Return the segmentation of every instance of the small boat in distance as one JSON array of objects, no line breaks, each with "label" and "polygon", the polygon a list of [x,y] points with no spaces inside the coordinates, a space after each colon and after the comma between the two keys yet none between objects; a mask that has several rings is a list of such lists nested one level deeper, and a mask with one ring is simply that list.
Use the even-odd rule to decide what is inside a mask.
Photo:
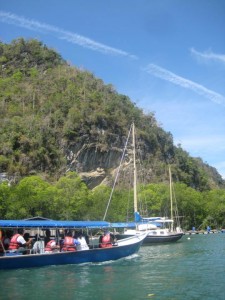
[{"label": "small boat in distance", "polygon": [[143,233],[143,232],[147,232],[147,236],[145,238],[143,242],[143,245],[149,245],[159,243],[166,243],[175,242],[179,240],[183,236],[183,232],[180,230],[171,230],[171,225],[173,224],[173,220],[159,217],[160,218],[144,218],[142,219],[142,223],[136,223],[136,228],[134,229],[125,229],[123,234],[119,234],[115,236],[119,239],[122,238],[126,237],[124,236],[130,237],[134,235],[139,235]]},{"label": "small boat in distance", "polygon": [[[3,255],[0,258],[0,269],[10,269],[23,268],[40,267],[52,265],[78,264],[87,263],[97,263],[121,259],[134,254],[137,253],[146,235],[146,232],[138,236],[128,237],[118,241],[116,245],[109,248],[98,248],[94,247],[90,249],[86,250],[70,252],[46,253],[42,253],[31,250],[29,254],[22,254],[18,252],[8,251],[4,251]],[[56,221],[52,220],[48,221],[7,220],[0,220],[0,229],[14,229],[23,228],[31,230],[37,229],[39,231],[45,229],[68,229],[72,230],[78,229],[111,228],[111,224],[103,221]]]},{"label": "small boat in distance", "polygon": [[142,218],[143,222],[148,222],[139,226],[139,230],[140,230],[140,226],[142,226],[142,230],[139,232],[143,232],[143,230],[146,226],[151,226],[153,227],[148,229],[148,234],[143,243],[145,244],[160,243],[164,243],[175,242],[182,238],[184,234],[179,225],[179,221],[177,217],[177,221],[178,225],[175,229],[174,226],[173,204],[173,196],[172,179],[170,165],[169,167],[170,189],[170,205],[171,217],[170,219],[162,217],[150,218]]}]

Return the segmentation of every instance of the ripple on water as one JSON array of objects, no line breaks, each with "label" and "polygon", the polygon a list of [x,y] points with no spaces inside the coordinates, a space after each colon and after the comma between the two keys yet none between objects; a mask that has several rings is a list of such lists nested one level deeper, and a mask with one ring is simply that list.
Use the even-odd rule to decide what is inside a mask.
[{"label": "ripple on water", "polygon": [[141,247],[138,254],[128,258],[104,264],[94,264],[57,266],[0,272],[1,280],[0,299],[35,300],[54,300],[68,300],[72,299],[93,300],[105,299],[110,300],[119,299],[139,300],[144,299],[165,300],[163,299],[188,300],[200,299],[209,300],[224,300],[225,250],[225,234],[206,235],[190,236],[190,240],[185,236],[178,242],[171,244],[148,246]]}]

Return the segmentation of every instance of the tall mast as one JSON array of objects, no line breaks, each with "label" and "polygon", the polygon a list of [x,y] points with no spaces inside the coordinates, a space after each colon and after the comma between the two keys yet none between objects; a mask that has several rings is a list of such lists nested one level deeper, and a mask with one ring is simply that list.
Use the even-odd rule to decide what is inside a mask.
[{"label": "tall mast", "polygon": [[173,220],[173,202],[172,187],[172,179],[170,165],[169,168],[169,173],[170,187],[170,204],[171,216],[171,220]]},{"label": "tall mast", "polygon": [[137,211],[137,180],[136,163],[136,157],[135,140],[135,127],[133,122],[132,125],[132,130],[133,146],[133,156],[134,172],[134,181],[133,185],[135,186],[133,186],[134,192],[134,213],[138,212]]}]

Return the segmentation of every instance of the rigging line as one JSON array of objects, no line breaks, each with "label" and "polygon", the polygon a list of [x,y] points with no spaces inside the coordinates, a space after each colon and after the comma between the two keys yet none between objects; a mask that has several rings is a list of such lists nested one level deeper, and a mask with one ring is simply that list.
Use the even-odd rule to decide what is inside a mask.
[{"label": "rigging line", "polygon": [[108,211],[108,210],[112,197],[115,187],[119,174],[125,154],[125,152],[127,148],[127,146],[129,139],[131,133],[132,125],[131,125],[127,139],[125,145],[122,156],[119,167],[117,171],[116,177],[114,182],[113,186],[109,199],[105,213],[103,219],[104,222]]}]

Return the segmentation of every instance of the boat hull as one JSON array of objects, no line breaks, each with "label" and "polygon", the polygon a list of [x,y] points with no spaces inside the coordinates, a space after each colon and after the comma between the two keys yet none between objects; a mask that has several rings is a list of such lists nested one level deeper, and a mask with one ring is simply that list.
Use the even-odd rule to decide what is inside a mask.
[{"label": "boat hull", "polygon": [[[145,238],[143,242],[143,245],[155,244],[160,243],[168,243],[175,242],[182,238],[183,234],[184,233],[170,233],[172,234],[167,234],[159,235],[161,234],[154,235],[148,234]],[[116,235],[117,239],[119,240],[129,236],[130,237],[134,235],[120,234],[118,235]]]},{"label": "boat hull", "polygon": [[143,245],[159,243],[168,243],[175,242],[182,238],[183,234],[184,233],[177,233],[175,234],[171,234],[165,235],[159,236],[161,235],[155,236],[147,235],[143,242]]},{"label": "boat hull", "polygon": [[143,236],[135,240],[135,242],[129,242],[132,240],[129,238],[125,239],[118,242],[118,246],[114,246],[110,248],[102,248],[85,250],[81,251],[71,252],[65,252],[45,254],[37,254],[15,255],[8,255],[0,257],[0,269],[12,269],[23,268],[40,267],[52,265],[78,264],[87,263],[98,263],[107,261],[116,260],[129,256],[136,253],[139,249],[143,241],[144,237]]}]

